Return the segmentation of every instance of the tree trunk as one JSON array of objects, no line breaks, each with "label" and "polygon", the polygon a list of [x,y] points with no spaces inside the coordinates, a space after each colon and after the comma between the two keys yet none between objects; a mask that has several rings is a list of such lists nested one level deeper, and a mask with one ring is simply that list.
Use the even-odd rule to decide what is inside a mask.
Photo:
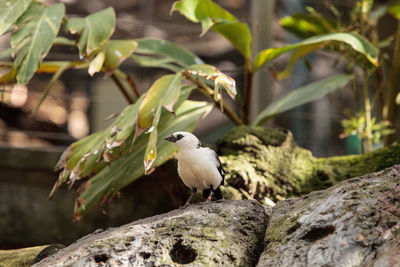
[{"label": "tree trunk", "polygon": [[257,266],[396,266],[400,266],[400,166],[398,165],[392,168],[376,173],[348,180],[326,190],[314,192],[300,198],[283,201],[274,207],[265,236],[265,248]]},{"label": "tree trunk", "polygon": [[263,242],[268,216],[262,205],[255,201],[223,201],[219,202],[195,204],[185,209],[174,210],[168,213],[141,220],[116,228],[103,231],[98,231],[79,240],[60,252],[43,260],[34,266],[96,266],[100,264],[107,266],[180,266],[185,263],[191,266],[208,266],[212,264],[222,266],[252,266],[256,264],[263,247]]}]

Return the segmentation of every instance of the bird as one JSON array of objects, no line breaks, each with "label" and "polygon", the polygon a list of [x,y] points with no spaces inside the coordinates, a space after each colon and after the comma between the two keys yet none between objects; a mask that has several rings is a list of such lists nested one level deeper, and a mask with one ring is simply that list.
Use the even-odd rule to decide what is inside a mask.
[{"label": "bird", "polygon": [[207,199],[206,201],[211,201],[213,196],[217,199],[224,199],[219,186],[224,184],[225,173],[217,154],[213,149],[202,145],[199,139],[193,134],[188,132],[178,131],[164,138],[164,140],[175,143],[178,153],[178,173],[184,184],[192,190],[192,194],[186,202],[183,208],[189,206],[192,198],[198,190],[202,191],[203,197]]}]

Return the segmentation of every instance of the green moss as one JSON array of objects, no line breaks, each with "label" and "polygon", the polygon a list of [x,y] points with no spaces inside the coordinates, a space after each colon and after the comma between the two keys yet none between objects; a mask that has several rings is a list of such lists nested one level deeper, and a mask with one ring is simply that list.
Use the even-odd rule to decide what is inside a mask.
[{"label": "green moss", "polygon": [[290,132],[282,129],[260,127],[238,126],[226,135],[218,144],[218,152],[222,155],[221,160],[227,173],[226,180],[228,185],[224,189],[227,199],[252,198],[261,201],[266,197],[274,201],[278,201],[288,198],[301,196],[313,191],[327,188],[349,178],[366,174],[384,169],[400,162],[400,145],[386,148],[364,155],[354,155],[326,158],[316,158],[312,156],[311,152],[296,145]]},{"label": "green moss", "polygon": [[29,266],[33,265],[35,259],[40,252],[47,247],[49,246],[47,245],[43,246],[39,246],[20,249],[10,250],[0,250],[0,266],[3,267],[18,267]]}]

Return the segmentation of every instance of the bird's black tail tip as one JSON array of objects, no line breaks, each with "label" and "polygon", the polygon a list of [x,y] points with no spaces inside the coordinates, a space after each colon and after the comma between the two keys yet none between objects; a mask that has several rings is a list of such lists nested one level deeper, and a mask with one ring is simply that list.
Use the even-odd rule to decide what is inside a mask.
[{"label": "bird's black tail tip", "polygon": [[224,198],[223,197],[222,193],[220,189],[220,187],[218,187],[215,191],[214,189],[214,194],[212,195],[216,198],[215,199],[219,200]]}]

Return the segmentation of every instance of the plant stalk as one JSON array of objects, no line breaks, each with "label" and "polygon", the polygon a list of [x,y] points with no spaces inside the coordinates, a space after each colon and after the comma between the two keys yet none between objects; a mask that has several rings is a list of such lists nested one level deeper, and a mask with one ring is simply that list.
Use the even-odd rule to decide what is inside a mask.
[{"label": "plant stalk", "polygon": [[243,125],[244,123],[243,122],[236,114],[226,103],[222,101],[222,98],[215,100],[213,96],[214,92],[214,91],[203,82],[189,73],[185,71],[184,70],[183,74],[185,77],[198,87],[199,91],[201,92],[211,100],[214,102],[215,106],[219,106],[222,104],[224,112],[234,123],[238,125]]},{"label": "plant stalk", "polygon": [[372,151],[372,135],[371,114],[371,105],[369,97],[368,86],[368,72],[367,67],[364,68],[363,79],[363,90],[364,96],[365,116],[365,125],[366,139],[367,143],[365,147],[365,152],[368,153]]},{"label": "plant stalk", "polygon": [[[399,67],[400,61],[400,23],[398,23],[396,35],[395,39],[394,52],[391,72],[390,72],[388,93],[386,96],[386,102],[382,112],[383,116],[383,119],[389,121],[393,127],[395,125],[396,115],[395,108],[396,110],[395,103],[395,99],[398,92],[399,83],[400,77],[399,78],[400,72],[400,65]],[[390,134],[389,136],[385,136],[384,141],[385,146],[389,145],[392,142]]]},{"label": "plant stalk", "polygon": [[123,84],[119,76],[114,72],[115,73],[112,73],[111,77],[119,89],[122,94],[128,102],[129,104],[133,104],[135,101],[132,97],[128,92],[128,90]]},{"label": "plant stalk", "polygon": [[250,105],[252,90],[252,84],[253,74],[251,69],[251,65],[250,58],[249,58],[245,60],[244,71],[244,101],[242,107],[242,114],[241,116],[244,123],[248,125],[250,121]]}]

